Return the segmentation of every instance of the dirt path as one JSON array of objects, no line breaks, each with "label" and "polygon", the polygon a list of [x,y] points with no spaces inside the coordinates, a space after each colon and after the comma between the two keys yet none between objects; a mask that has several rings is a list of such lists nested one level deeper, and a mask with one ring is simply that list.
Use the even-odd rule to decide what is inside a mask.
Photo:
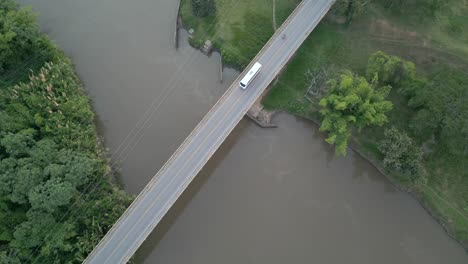
[{"label": "dirt path", "polygon": [[413,48],[409,50],[423,62],[427,62],[431,63],[438,61],[461,68],[464,70],[468,69],[468,60],[461,55],[455,53],[445,49],[441,49],[435,46],[431,40],[417,32],[404,29],[393,24],[389,21],[384,19],[379,19],[369,25],[369,35],[371,40],[380,42],[385,44]]},{"label": "dirt path", "polygon": [[272,0],[272,22],[274,31],[278,30],[277,29],[276,14],[276,0]]}]

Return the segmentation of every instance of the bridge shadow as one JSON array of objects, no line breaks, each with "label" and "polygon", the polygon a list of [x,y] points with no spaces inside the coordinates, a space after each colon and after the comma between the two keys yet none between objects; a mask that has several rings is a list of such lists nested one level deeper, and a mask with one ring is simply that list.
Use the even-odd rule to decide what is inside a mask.
[{"label": "bridge shadow", "polygon": [[174,224],[177,219],[184,211],[203,186],[211,177],[216,169],[231,151],[233,147],[244,133],[248,126],[254,125],[248,122],[243,118],[211,158],[193,180],[153,231],[136,252],[133,258],[136,263],[142,263],[147,259],[162,240]]}]

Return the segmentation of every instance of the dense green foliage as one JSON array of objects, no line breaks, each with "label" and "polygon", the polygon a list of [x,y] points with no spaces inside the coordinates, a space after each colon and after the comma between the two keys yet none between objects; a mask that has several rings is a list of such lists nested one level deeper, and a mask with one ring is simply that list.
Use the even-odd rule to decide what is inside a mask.
[{"label": "dense green foliage", "polygon": [[13,69],[31,58],[38,60],[38,58],[48,57],[52,56],[52,53],[49,41],[45,37],[40,34],[36,23],[34,14],[28,9],[24,9],[18,10],[15,3],[10,0],[0,0],[0,74],[6,75],[8,71]]},{"label": "dense green foliage", "polygon": [[[0,263],[22,263],[33,260],[39,263],[80,263],[97,243],[130,202],[130,197],[120,191],[104,177],[109,170],[99,146],[90,103],[69,61],[39,32],[33,16],[29,9],[18,9],[12,1],[0,0],[0,26],[1,34],[0,54],[3,69],[17,66],[16,76],[24,76],[30,74],[28,81],[18,83],[8,80],[0,90],[1,95],[0,104]],[[53,61],[43,64],[41,69],[33,73],[29,72],[32,65],[54,57]],[[51,57],[35,58],[36,51]],[[41,51],[37,51],[37,43],[44,43]],[[4,72],[0,77],[4,80],[9,73]],[[32,59],[33,64],[24,63]]]},{"label": "dense green foliage", "polygon": [[216,10],[216,6],[214,0],[191,0],[192,11],[195,16],[200,17],[205,17],[209,15],[215,15]]},{"label": "dense green foliage", "polygon": [[367,67],[366,72],[366,78],[371,79],[377,77],[380,83],[386,85],[393,85],[391,86],[400,85],[404,81],[409,79],[413,79],[415,75],[415,67],[414,63],[404,60],[396,56],[391,56],[381,51],[378,51],[370,56]]},{"label": "dense green foliage", "polygon": [[388,168],[397,170],[411,177],[417,177],[420,171],[422,156],[422,151],[408,135],[404,132],[399,131],[396,127],[392,127],[385,130],[385,137],[379,144],[379,150],[384,154],[383,162],[384,166]]},{"label": "dense green foliage", "polygon": [[37,44],[36,41],[39,40],[39,32],[35,23],[35,18],[32,13],[24,9],[16,12],[15,5],[11,2],[2,0],[0,4],[2,8],[0,11],[0,72],[2,72],[9,68],[10,68],[31,55],[31,51],[35,49]]},{"label": "dense green foliage", "polygon": [[336,0],[332,8],[332,13],[338,16],[344,16],[346,19],[346,23],[351,23],[354,18],[365,13],[367,6],[368,0]]},{"label": "dense green foliage", "polygon": [[351,127],[354,126],[361,129],[367,126],[374,125],[381,126],[387,122],[386,113],[392,109],[392,104],[384,99],[389,93],[390,87],[386,86],[376,89],[373,84],[369,84],[365,78],[353,74],[349,71],[344,71],[337,78],[329,80],[328,85],[330,86],[329,93],[320,100],[320,104],[321,108],[320,112],[323,118],[320,130],[328,133],[328,138],[325,140],[330,144],[335,144],[337,154],[345,154],[348,140],[351,131]]},{"label": "dense green foliage", "polygon": [[445,147],[446,151],[452,155],[468,157],[468,76],[461,72],[443,68],[431,76],[429,80],[421,79],[416,79],[406,83],[400,90],[408,97],[408,104],[415,112],[409,127],[412,133],[418,137],[421,141],[428,140],[432,137],[439,143]]}]

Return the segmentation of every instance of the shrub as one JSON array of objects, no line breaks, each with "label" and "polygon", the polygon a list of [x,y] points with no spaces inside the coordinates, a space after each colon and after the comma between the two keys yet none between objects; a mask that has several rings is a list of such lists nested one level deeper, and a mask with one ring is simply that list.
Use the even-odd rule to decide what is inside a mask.
[{"label": "shrub", "polygon": [[422,155],[422,151],[406,133],[400,131],[394,127],[392,127],[384,131],[385,138],[379,143],[379,150],[384,156],[383,162],[385,167],[400,171],[414,178],[417,176],[421,165]]}]

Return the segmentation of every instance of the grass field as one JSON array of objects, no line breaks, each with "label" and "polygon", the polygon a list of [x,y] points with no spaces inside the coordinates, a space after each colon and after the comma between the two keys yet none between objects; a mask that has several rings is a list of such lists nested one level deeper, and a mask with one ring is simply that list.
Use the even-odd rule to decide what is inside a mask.
[{"label": "grass field", "polygon": [[275,1],[275,16],[276,24],[280,25],[300,1],[297,0],[216,0],[217,11],[215,15],[204,18],[199,18],[192,15],[190,0],[182,0],[180,12],[185,28],[194,28],[195,33],[191,41],[192,45],[198,47],[202,46],[205,40],[211,40],[217,50],[221,52],[225,63],[240,69],[247,65],[274,32],[273,3]]},{"label": "grass field", "polygon": [[[438,11],[431,15],[424,11],[420,3],[425,0],[408,0],[407,9],[384,9],[382,5],[375,4],[371,6],[371,17],[384,17],[393,24],[400,29],[415,34],[429,42],[432,47],[455,53],[467,57],[468,55],[468,2],[465,0],[446,0],[440,7]],[[378,0],[375,2],[385,2]]]},{"label": "grass field", "polygon": [[[349,69],[357,73],[363,74],[370,55],[379,50],[398,56],[415,63],[419,75],[428,77],[440,67],[446,67],[468,74],[468,1],[447,0],[452,4],[447,5],[431,19],[416,6],[407,10],[391,10],[385,8],[376,0],[369,7],[367,13],[356,19],[349,25],[340,24],[335,17],[327,16],[308,38],[263,101],[265,108],[273,110],[283,110],[296,115],[319,120],[317,98],[305,98],[310,78],[321,71],[332,73],[340,69]],[[455,157],[444,150],[444,146],[437,145],[432,152],[426,155],[423,162],[425,175],[415,182],[410,181],[394,172],[389,171],[388,175],[405,188],[416,194],[446,228],[468,248],[468,157]],[[222,53],[226,63],[241,68],[251,59],[273,32],[271,1],[261,0],[239,1],[230,16],[203,19],[195,18],[191,15],[189,0],[183,0],[182,16],[186,25],[195,29],[196,33],[194,38],[195,46],[200,45],[208,36]],[[378,162],[382,158],[376,145],[383,137],[384,127],[373,127],[352,135],[353,142],[368,158]],[[406,131],[413,112],[408,106],[406,99],[393,90],[388,98],[394,103],[394,109],[389,115],[389,124]],[[278,26],[299,1],[277,0]],[[217,0],[218,14],[228,8],[229,1]],[[248,21],[254,9],[256,21]],[[416,4],[421,0],[408,0],[409,5]],[[213,21],[216,26],[208,27]]]}]

